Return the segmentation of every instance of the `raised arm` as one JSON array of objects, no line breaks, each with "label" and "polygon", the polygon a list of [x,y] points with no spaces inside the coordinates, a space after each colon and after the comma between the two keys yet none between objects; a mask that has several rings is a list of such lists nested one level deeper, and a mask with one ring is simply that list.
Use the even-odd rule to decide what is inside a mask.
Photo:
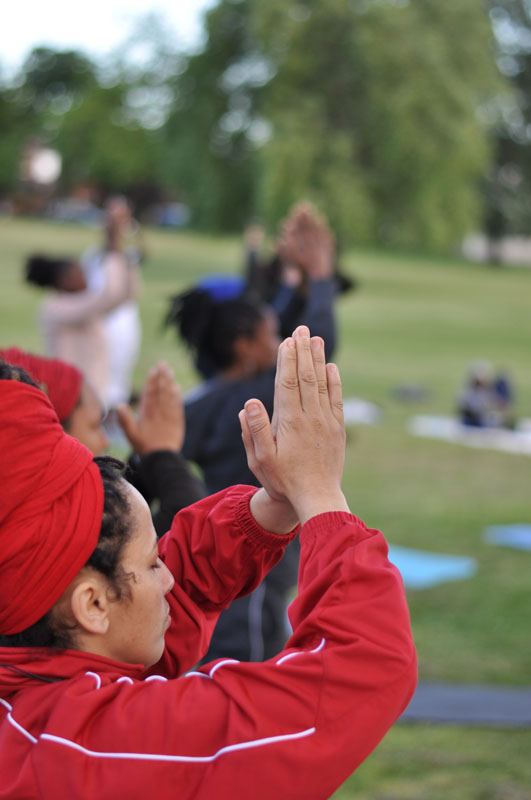
[{"label": "raised arm", "polygon": [[[344,445],[339,378],[335,367],[324,365],[323,345],[303,328],[282,345],[279,355],[275,412],[271,424],[259,401],[251,399],[243,410],[242,425],[249,461],[266,488],[256,496],[292,507],[303,522],[299,594],[289,610],[294,631],[283,652],[265,663],[242,663],[229,659],[210,664],[175,681],[150,684],[148,698],[138,689],[139,712],[145,702],[155,720],[141,740],[150,754],[162,753],[165,761],[158,773],[157,789],[162,798],[171,797],[177,788],[185,800],[206,800],[214,793],[224,800],[245,793],[258,800],[280,797],[292,800],[325,800],[374,748],[408,703],[416,683],[416,660],[402,582],[397,570],[388,562],[385,538],[349,513],[340,485]],[[196,535],[207,527],[212,536],[233,541],[225,551],[236,573],[247,569],[240,557],[242,543],[221,522],[219,503],[241,502],[245,496],[230,496],[236,489],[197,504],[218,517],[203,513]],[[102,737],[115,748],[122,747],[102,722]],[[192,555],[199,567],[202,553],[200,543]],[[205,592],[212,577],[205,564]],[[225,518],[234,517],[234,510],[225,506]]]},{"label": "raised arm", "polygon": [[62,292],[56,293],[44,302],[41,313],[44,322],[56,324],[79,324],[112,310],[124,301],[132,297],[136,289],[136,268],[129,266],[119,253],[107,253],[104,258],[106,277],[104,286],[101,292],[95,292],[88,290],[70,293]]},{"label": "raised arm", "polygon": [[153,522],[158,535],[162,535],[170,529],[175,514],[183,508],[203,498],[207,493],[204,484],[192,471],[181,452],[185,428],[184,413],[180,389],[171,370],[163,361],[150,370],[140,398],[138,416],[126,403],[117,408],[118,419],[134,451],[133,455],[129,460],[127,478],[143,495],[150,505],[153,501],[158,501],[158,508],[153,513]]},{"label": "raised arm", "polygon": [[171,609],[172,624],[166,636],[166,648],[161,661],[150,671],[174,677],[196,664],[206,653],[211,636],[219,615],[233,600],[254,590],[268,571],[280,560],[285,547],[297,532],[296,527],[289,535],[278,535],[263,528],[250,513],[251,497],[258,491],[256,487],[236,486],[210,496],[179,512],[173,522],[171,529],[159,542],[159,554],[174,576],[175,584],[167,598]]},{"label": "raised arm", "polygon": [[270,497],[290,503],[303,526],[299,594],[289,610],[294,632],[283,653],[262,665],[222,662],[190,676],[187,700],[191,707],[205,699],[218,726],[211,739],[223,743],[212,779],[231,796],[241,784],[242,775],[252,775],[252,796],[264,800],[276,796],[304,800],[322,800],[330,795],[374,748],[405,707],[416,684],[416,659],[403,587],[399,572],[388,562],[385,538],[349,513],[340,485],[345,445],[339,376],[334,365],[325,366],[323,344],[302,327],[280,347],[274,416],[271,425],[257,400],[247,402],[242,420],[249,461]]},{"label": "raised arm", "polygon": [[[334,237],[325,219],[319,215],[309,204],[301,203],[296,206],[283,224],[277,247],[286,269],[291,277],[287,284],[281,287],[279,294],[273,304],[280,318],[282,330],[291,330],[298,325],[306,325],[314,336],[320,336],[324,341],[327,360],[331,358],[336,346],[336,327],[334,309],[336,290],[336,282],[334,277],[335,243]],[[293,275],[299,273],[299,281],[295,286]]]},{"label": "raised arm", "polygon": [[[323,800],[329,797],[377,744],[408,703],[416,682],[416,661],[402,582],[398,571],[388,562],[385,538],[348,512],[340,485],[344,445],[339,378],[335,368],[324,364],[323,345],[303,328],[282,346],[279,358],[274,418],[270,423],[259,400],[248,401],[241,419],[250,462],[266,488],[256,496],[253,488],[237,487],[205,499],[178,514],[171,532],[161,541],[161,555],[176,577],[169,600],[174,621],[167,635],[173,644],[148,681],[126,676],[101,679],[92,670],[80,677],[81,689],[67,693],[73,696],[90,724],[69,723],[68,713],[57,711],[50,722],[51,735],[30,738],[35,758],[48,759],[54,780],[53,746],[59,753],[76,796],[94,797],[103,786],[105,797],[122,797],[125,785],[130,797],[144,797],[155,785],[159,799],[208,800],[213,797],[225,800],[250,795],[255,800]],[[294,630],[285,650],[264,663],[244,663],[224,658],[173,680],[166,680],[197,653],[197,640],[207,634],[212,615],[239,590],[248,590],[274,560],[288,537],[262,531],[248,509],[250,503],[256,513],[296,513],[303,523],[299,594],[289,610]],[[74,730],[71,740],[57,734],[58,719]]]},{"label": "raised arm", "polygon": [[262,402],[254,398],[247,401],[240,417],[249,466],[264,488],[252,501],[256,503],[261,494],[284,503],[293,509],[298,520],[303,524],[312,516],[329,511],[349,511],[341,486],[345,440],[339,372],[334,364],[325,364],[324,344],[321,338],[310,338],[308,327],[300,326],[279,348],[275,390],[274,412],[271,425]]}]

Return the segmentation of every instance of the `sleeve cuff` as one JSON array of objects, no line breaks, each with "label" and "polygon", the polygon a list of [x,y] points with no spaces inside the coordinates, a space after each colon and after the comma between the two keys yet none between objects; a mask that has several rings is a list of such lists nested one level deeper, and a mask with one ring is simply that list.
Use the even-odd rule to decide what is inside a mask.
[{"label": "sleeve cuff", "polygon": [[250,511],[250,498],[258,491],[258,487],[249,487],[250,491],[239,498],[236,508],[236,517],[237,523],[244,535],[248,540],[256,549],[260,550],[264,549],[269,550],[282,550],[294,539],[299,531],[300,526],[298,524],[289,534],[276,534],[265,530],[254,519]]},{"label": "sleeve cuff", "polygon": [[338,528],[345,524],[351,524],[355,526],[353,530],[353,536],[360,539],[366,539],[371,533],[364,522],[353,514],[343,511],[331,511],[325,513],[319,514],[309,519],[303,527],[301,531],[301,541],[306,540],[311,540],[324,535],[329,536],[332,529]]}]

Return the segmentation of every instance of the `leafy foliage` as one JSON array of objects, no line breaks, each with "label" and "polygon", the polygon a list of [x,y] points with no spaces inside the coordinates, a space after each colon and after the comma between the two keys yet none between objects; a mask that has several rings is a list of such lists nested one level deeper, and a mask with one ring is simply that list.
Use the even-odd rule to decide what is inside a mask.
[{"label": "leafy foliage", "polygon": [[[0,137],[0,192],[17,190],[19,162],[24,147],[30,139],[57,148],[61,154],[63,166],[59,187],[60,192],[69,193],[81,182],[87,181],[98,186],[102,193],[119,191],[144,200],[159,192],[161,167],[157,138],[149,122],[154,104],[142,104],[133,93],[146,86],[156,89],[152,62],[147,61],[142,69],[128,72],[127,56],[122,50],[105,70],[78,51],[58,51],[39,46],[29,54],[12,86],[0,91],[0,121],[2,133]],[[156,46],[156,27],[146,33],[154,37]]]},{"label": "leafy foliage", "polygon": [[[299,167],[303,149],[306,154],[304,178],[307,194],[318,193],[343,237],[436,249],[447,248],[477,221],[480,205],[477,184],[489,157],[486,132],[476,117],[477,103],[496,88],[496,76],[489,50],[490,29],[487,17],[479,1],[437,3],[426,0],[363,2],[309,0],[286,10],[283,2],[260,4],[261,22],[268,43],[277,40],[277,69],[268,91],[267,111],[274,125],[275,136],[264,149],[267,215],[278,218],[290,201],[275,172],[284,173],[291,156]],[[277,157],[279,147],[285,154],[284,164]],[[289,124],[289,116],[295,116],[300,125]]]},{"label": "leafy foliage", "polygon": [[65,163],[63,183],[66,188],[74,188],[77,183],[90,179],[107,191],[116,192],[127,188],[132,191],[139,183],[151,181],[159,166],[154,142],[148,131],[136,125],[128,125],[125,119],[124,88],[117,86],[108,88],[97,86],[86,94],[82,102],[65,116],[55,138],[54,142],[63,155]]},{"label": "leafy foliage", "polygon": [[497,63],[501,73],[508,79],[511,89],[500,97],[496,105],[484,110],[492,119],[496,127],[495,157],[486,177],[485,188],[485,222],[488,232],[495,239],[507,234],[531,234],[531,3],[527,0],[489,0],[490,14],[495,34]]},{"label": "leafy foliage", "polygon": [[475,109],[500,89],[491,48],[492,32],[482,0],[452,0],[443,4],[432,0],[308,0],[287,4],[280,0],[222,0],[206,16],[206,43],[201,53],[191,57],[176,83],[176,104],[165,133],[176,146],[170,160],[172,174],[184,189],[199,222],[209,228],[228,229],[240,227],[251,212],[259,211],[272,227],[294,201],[306,196],[326,211],[342,239],[447,250],[478,222],[481,212],[480,182],[490,158],[487,132]]},{"label": "leafy foliage", "polygon": [[200,51],[185,57],[156,13],[143,17],[111,58],[97,64],[81,52],[40,47],[30,53],[14,82],[0,87],[0,193],[14,193],[19,182],[18,164],[24,143],[32,137],[60,150],[64,163],[58,191],[68,192],[86,178],[106,191],[125,191],[143,205],[160,198],[181,199],[191,206],[193,226],[214,231],[238,230],[257,214],[273,228],[293,202],[306,197],[327,213],[341,241],[449,251],[469,230],[485,226],[492,236],[531,230],[531,2],[525,0],[319,0],[220,0],[205,15],[204,45]]},{"label": "leafy foliage", "polygon": [[256,179],[255,138],[260,121],[258,109],[262,86],[269,78],[268,63],[261,57],[259,46],[253,35],[250,17],[252,3],[248,0],[223,0],[206,14],[205,23],[207,43],[203,51],[189,58],[185,69],[175,80],[175,104],[165,127],[167,170],[173,181],[181,187],[192,207],[195,221],[199,227],[217,230],[236,230],[246,223],[253,210],[253,198]]}]

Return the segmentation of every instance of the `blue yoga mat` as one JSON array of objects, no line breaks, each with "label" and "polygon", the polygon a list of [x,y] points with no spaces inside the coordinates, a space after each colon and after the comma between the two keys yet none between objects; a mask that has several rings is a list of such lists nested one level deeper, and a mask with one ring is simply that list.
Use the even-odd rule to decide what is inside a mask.
[{"label": "blue yoga mat", "polygon": [[531,524],[518,523],[520,524],[514,524],[495,526],[489,526],[484,529],[483,536],[484,541],[488,543],[510,547],[518,549],[531,551]]},{"label": "blue yoga mat", "polygon": [[468,579],[477,572],[477,560],[471,557],[437,553],[391,545],[389,545],[389,559],[400,571],[406,588],[415,589],[426,589],[447,582]]}]

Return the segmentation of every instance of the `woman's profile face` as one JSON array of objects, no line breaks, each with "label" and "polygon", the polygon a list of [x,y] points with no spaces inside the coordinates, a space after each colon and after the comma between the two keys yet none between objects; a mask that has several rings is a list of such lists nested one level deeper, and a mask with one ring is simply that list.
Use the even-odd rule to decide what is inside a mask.
[{"label": "woman's profile face", "polygon": [[164,649],[164,636],[170,624],[169,605],[165,597],[175,584],[173,576],[158,556],[158,544],[149,509],[143,497],[129,484],[125,484],[133,530],[132,536],[124,548],[120,562],[121,569],[128,577],[126,587],[120,599],[111,603],[109,607],[110,626],[106,636],[106,653],[110,658],[127,663],[142,664],[146,667],[153,665],[160,659]]},{"label": "woman's profile face", "polygon": [[273,367],[276,363],[277,355],[280,344],[280,338],[278,330],[278,319],[274,313],[269,309],[265,311],[262,321],[258,324],[253,337],[249,341],[252,347],[252,357],[256,365],[256,372],[258,373]]}]

